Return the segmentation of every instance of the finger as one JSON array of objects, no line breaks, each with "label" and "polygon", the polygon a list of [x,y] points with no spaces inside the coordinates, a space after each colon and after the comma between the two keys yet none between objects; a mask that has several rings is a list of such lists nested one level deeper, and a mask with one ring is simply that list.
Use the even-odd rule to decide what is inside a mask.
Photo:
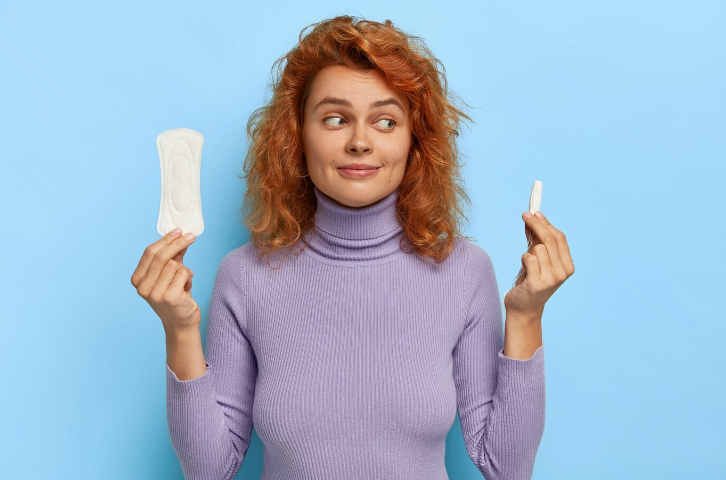
[{"label": "finger", "polygon": [[[168,254],[170,259],[171,257],[177,259],[177,256],[180,262],[187,251],[189,246],[196,240],[195,236],[189,232],[184,232],[183,236],[176,239],[176,241],[172,242],[161,250],[164,254]],[[191,239],[183,238],[187,235],[192,235]]]},{"label": "finger", "polygon": [[155,293],[160,294],[167,290],[170,286],[174,279],[180,269],[187,269],[184,265],[178,262],[174,261],[169,261],[164,268],[157,279],[154,287]]},{"label": "finger", "polygon": [[161,272],[168,262],[182,250],[195,241],[195,237],[189,240],[182,236],[175,239],[163,248],[157,252],[143,280],[145,282],[156,282]]},{"label": "finger", "polygon": [[525,268],[526,272],[525,276],[529,283],[535,285],[540,285],[541,281],[539,260],[536,255],[529,253],[524,253],[522,256],[522,262]]},{"label": "finger", "polygon": [[[554,227],[541,211],[537,211],[535,215],[540,214],[539,222],[544,225],[551,234],[554,239],[557,246],[556,256],[553,251],[548,251],[550,258],[550,264],[552,267],[553,279],[557,282],[563,282],[569,275],[565,263],[566,261],[563,257],[563,253],[559,246],[563,244],[559,237],[560,237],[562,233]],[[567,249],[567,255],[569,258],[569,249]],[[574,265],[571,270],[574,271]]]},{"label": "finger", "polygon": [[185,268],[189,276],[189,278],[185,284],[184,287],[185,290],[189,290],[191,289],[192,279],[191,277],[193,277],[193,271],[189,268],[185,266],[184,268]]},{"label": "finger", "polygon": [[188,249],[188,247],[184,247],[174,258],[176,260],[180,262],[183,262],[183,258]]},{"label": "finger", "polygon": [[567,276],[570,276],[575,270],[566,238],[565,234],[553,226],[543,214],[543,221],[547,226],[548,229],[553,232],[558,246],[560,260],[564,271]]},{"label": "finger", "polygon": [[181,295],[186,289],[184,288],[190,277],[186,269],[184,268],[179,268],[176,272],[172,281],[169,286],[168,291],[173,295],[177,294]]},{"label": "finger", "polygon": [[533,249],[533,255],[536,257],[539,268],[539,276],[543,284],[548,286],[554,284],[554,278],[550,258],[548,254],[548,249],[542,244],[538,244]]},{"label": "finger", "polygon": [[512,288],[520,284],[525,280],[526,276],[526,269],[525,267],[523,257],[522,260],[522,265],[518,273],[512,286]]},{"label": "finger", "polygon": [[[179,269],[185,269],[187,272],[190,279],[188,283],[191,289],[191,277],[193,276],[193,272],[188,268],[179,262],[175,261],[169,261],[163,270],[158,279],[156,283],[157,286],[155,288],[161,289],[161,291],[165,290],[169,288],[171,283],[175,277]],[[186,289],[186,283],[185,286]]]},{"label": "finger", "polygon": [[525,227],[525,235],[527,239],[527,246],[528,252],[532,253],[531,252],[531,247],[535,244],[535,240],[533,232],[525,222],[524,229]]},{"label": "finger", "polygon": [[132,273],[131,281],[134,286],[138,286],[139,284],[146,274],[157,252],[173,242],[175,239],[179,238],[182,233],[180,229],[175,233],[172,230],[158,240],[148,246],[143,253],[139,263],[133,274]]},{"label": "finger", "polygon": [[[559,259],[559,248],[553,232],[547,228],[541,219],[534,215],[529,218],[525,218],[524,215],[522,217],[527,225],[532,229],[539,240],[539,242],[535,243],[535,246],[540,243],[545,246],[548,253],[548,270],[559,268],[562,273],[564,270]],[[549,262],[552,258],[556,262],[558,262],[559,267],[557,267]]]}]

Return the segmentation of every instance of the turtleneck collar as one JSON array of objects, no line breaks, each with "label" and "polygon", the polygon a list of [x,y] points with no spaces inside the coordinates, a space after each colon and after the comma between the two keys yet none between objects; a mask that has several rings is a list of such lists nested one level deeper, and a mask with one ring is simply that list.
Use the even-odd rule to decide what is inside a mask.
[{"label": "turtleneck collar", "polygon": [[317,207],[314,218],[315,228],[306,234],[306,240],[312,237],[304,251],[315,258],[325,263],[346,266],[359,266],[386,263],[404,254],[400,247],[400,240],[403,235],[403,228],[397,217],[398,190],[396,190],[374,204],[359,208],[351,208],[340,204],[314,186],[314,190],[317,200]]}]

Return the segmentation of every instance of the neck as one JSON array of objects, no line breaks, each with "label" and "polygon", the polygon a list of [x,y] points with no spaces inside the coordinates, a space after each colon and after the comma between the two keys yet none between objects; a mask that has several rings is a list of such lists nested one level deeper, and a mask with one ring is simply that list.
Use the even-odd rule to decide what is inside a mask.
[{"label": "neck", "polygon": [[312,256],[325,263],[340,265],[355,266],[386,263],[396,258],[404,253],[399,246],[403,233],[403,228],[398,219],[397,212],[398,191],[396,190],[374,204],[358,208],[352,208],[340,204],[314,186],[317,205],[314,220],[315,228],[306,234],[309,244],[306,250]]}]

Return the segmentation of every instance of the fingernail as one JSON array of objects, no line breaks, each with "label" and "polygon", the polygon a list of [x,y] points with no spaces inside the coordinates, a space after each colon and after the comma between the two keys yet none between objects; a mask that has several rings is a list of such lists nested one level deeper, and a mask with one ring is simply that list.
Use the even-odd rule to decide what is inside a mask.
[{"label": "fingernail", "polygon": [[189,233],[184,236],[184,237],[187,241],[191,241],[194,237],[194,235],[193,233]]},{"label": "fingernail", "polygon": [[537,218],[543,219],[543,217],[542,213],[538,210],[539,211],[535,212],[535,216],[539,217]]},{"label": "fingernail", "polygon": [[181,233],[181,229],[179,228],[175,228],[175,229],[170,232],[170,233],[172,236],[176,236],[180,234]]},{"label": "fingernail", "polygon": [[528,219],[532,217],[531,212],[530,214],[527,210],[527,212],[524,212],[523,215],[524,218]]}]

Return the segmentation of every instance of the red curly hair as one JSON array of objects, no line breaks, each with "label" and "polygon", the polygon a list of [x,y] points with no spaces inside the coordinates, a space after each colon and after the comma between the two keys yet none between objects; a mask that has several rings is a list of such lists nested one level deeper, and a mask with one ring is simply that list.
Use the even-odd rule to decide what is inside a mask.
[{"label": "red curly hair", "polygon": [[[254,244],[261,250],[260,258],[277,250],[294,246],[313,225],[317,201],[302,152],[303,109],[315,76],[323,67],[340,64],[362,69],[378,68],[390,83],[408,97],[413,141],[405,173],[398,190],[397,216],[403,227],[402,248],[405,239],[416,253],[442,263],[453,250],[456,237],[464,237],[460,230],[460,220],[466,217],[460,206],[460,198],[471,204],[460,175],[459,152],[456,140],[461,119],[473,120],[454,106],[449,99],[444,65],[433,55],[420,37],[409,35],[394,27],[390,19],[382,23],[345,16],[338,16],[305,27],[300,33],[298,45],[274,62],[272,72],[277,66],[278,76],[272,75],[272,98],[267,105],[254,111],[246,125],[250,146],[244,162],[244,174],[238,178],[247,180],[247,189],[242,210],[244,222],[251,232]],[[305,30],[312,26],[313,30],[305,36]]]}]

